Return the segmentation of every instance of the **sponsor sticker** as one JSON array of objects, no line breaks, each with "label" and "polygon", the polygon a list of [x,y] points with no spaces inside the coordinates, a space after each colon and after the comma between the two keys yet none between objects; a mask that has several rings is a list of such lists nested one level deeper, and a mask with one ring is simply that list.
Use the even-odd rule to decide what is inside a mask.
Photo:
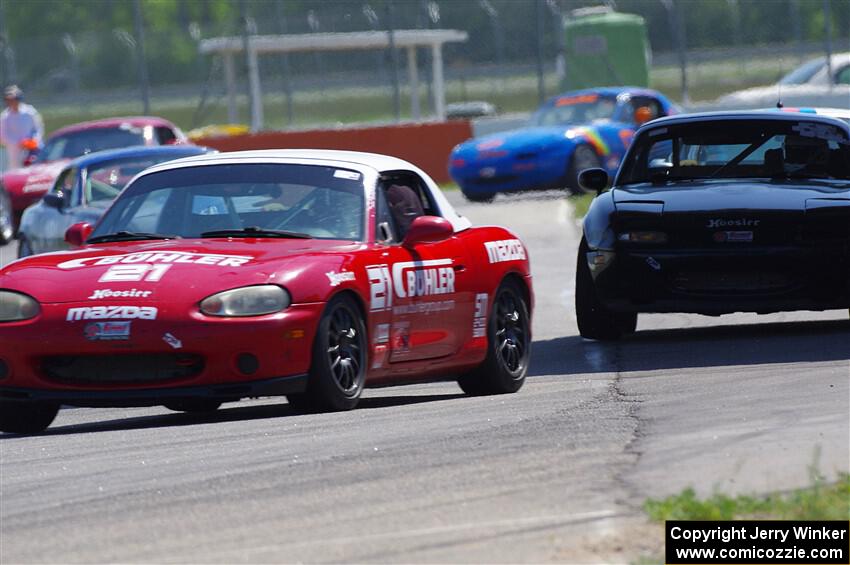
[{"label": "sponsor sticker", "polygon": [[416,303],[400,305],[393,307],[393,314],[398,315],[423,314],[425,315],[455,309],[455,300],[443,300],[441,301],[436,301],[416,302]]},{"label": "sponsor sticker", "polygon": [[753,241],[754,235],[752,231],[722,231],[714,233],[714,240],[719,243],[730,242],[744,242],[748,243]]},{"label": "sponsor sticker", "polygon": [[334,172],[334,178],[340,178],[350,180],[358,180],[361,178],[361,174],[357,172],[347,170],[339,169]]},{"label": "sponsor sticker", "polygon": [[388,345],[375,345],[373,349],[373,359],[372,368],[377,369],[382,367],[385,360],[388,349]]},{"label": "sponsor sticker", "polygon": [[484,245],[488,255],[489,263],[494,263],[526,259],[526,255],[524,247],[521,241],[517,239],[504,240],[485,242]]},{"label": "sponsor sticker", "polygon": [[174,349],[182,349],[182,342],[171,333],[165,333],[162,339],[170,346]]},{"label": "sponsor sticker", "polygon": [[850,143],[845,135],[838,128],[825,124],[809,122],[800,122],[791,129],[803,137],[817,138],[844,144]]},{"label": "sponsor sticker", "polygon": [[408,353],[410,350],[410,324],[407,322],[402,322],[393,326],[392,331],[391,345],[394,353]]},{"label": "sponsor sticker", "polygon": [[83,331],[84,337],[90,341],[105,341],[128,340],[130,336],[131,326],[131,321],[108,321],[106,322],[94,322],[86,324]]},{"label": "sponsor sticker", "polygon": [[92,295],[87,298],[90,300],[97,300],[115,298],[148,298],[154,291],[134,289],[123,290],[103,289],[97,289],[93,291]]},{"label": "sponsor sticker", "polygon": [[495,149],[502,146],[504,143],[504,139],[499,138],[490,140],[480,143],[475,148],[480,151],[485,151]]},{"label": "sponsor sticker", "polygon": [[56,266],[64,270],[80,268],[90,266],[140,264],[154,265],[173,264],[193,264],[226,267],[239,267],[252,260],[251,256],[244,256],[182,252],[144,252],[128,254],[90,257],[84,257],[63,262]]},{"label": "sponsor sticker", "polygon": [[379,324],[376,327],[374,343],[378,344],[384,344],[389,342],[390,324]]},{"label": "sponsor sticker", "polygon": [[719,218],[708,219],[708,222],[705,228],[712,229],[730,227],[755,227],[759,226],[761,220],[744,218],[727,219]]},{"label": "sponsor sticker", "polygon": [[473,338],[485,337],[487,329],[488,293],[477,293],[475,299],[475,307],[473,321]]},{"label": "sponsor sticker", "polygon": [[451,294],[455,293],[455,273],[452,267],[453,259],[435,259],[420,261],[401,262],[391,265],[378,265],[367,267],[367,274],[370,285],[370,306],[372,311],[381,311],[392,307],[394,294],[397,298],[410,298]]},{"label": "sponsor sticker", "polygon": [[66,321],[71,322],[83,320],[131,320],[135,319],[150,320],[156,320],[158,309],[154,307],[124,306],[94,306],[92,307],[80,307],[68,308],[66,316]]},{"label": "sponsor sticker", "polygon": [[344,282],[349,281],[355,281],[355,273],[348,271],[335,272],[331,271],[326,273],[326,275],[330,282],[330,286],[335,287]]}]

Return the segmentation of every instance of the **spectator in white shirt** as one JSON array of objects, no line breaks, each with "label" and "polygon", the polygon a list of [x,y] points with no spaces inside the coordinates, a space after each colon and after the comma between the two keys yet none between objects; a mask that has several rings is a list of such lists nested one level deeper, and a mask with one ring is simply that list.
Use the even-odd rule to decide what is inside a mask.
[{"label": "spectator in white shirt", "polygon": [[41,116],[34,107],[22,102],[23,92],[17,85],[11,85],[4,90],[4,100],[7,109],[0,112],[0,141],[6,150],[6,160],[7,168],[12,169],[21,167],[30,150],[41,148],[43,136],[43,122]]}]

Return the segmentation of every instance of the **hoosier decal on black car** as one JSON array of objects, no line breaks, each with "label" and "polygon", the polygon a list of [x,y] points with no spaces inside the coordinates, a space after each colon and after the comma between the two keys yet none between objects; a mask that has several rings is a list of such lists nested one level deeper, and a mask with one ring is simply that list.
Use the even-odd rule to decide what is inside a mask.
[{"label": "hoosier decal on black car", "polygon": [[706,228],[731,227],[741,227],[758,226],[761,220],[753,220],[744,218],[742,219],[709,219]]}]

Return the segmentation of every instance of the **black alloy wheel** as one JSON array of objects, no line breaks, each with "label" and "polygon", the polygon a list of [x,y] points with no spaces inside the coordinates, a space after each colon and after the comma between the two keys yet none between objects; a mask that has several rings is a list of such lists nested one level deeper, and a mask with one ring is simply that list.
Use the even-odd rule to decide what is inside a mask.
[{"label": "black alloy wheel", "polygon": [[458,379],[458,383],[464,392],[471,395],[515,393],[522,387],[527,373],[530,356],[531,340],[530,320],[526,301],[522,290],[517,282],[509,280],[502,283],[495,294],[494,303],[489,316],[487,336],[488,342],[487,356],[481,365]]},{"label": "black alloy wheel", "polygon": [[339,295],[329,302],[321,318],[314,342],[311,368],[308,381],[307,390],[303,393],[287,395],[290,405],[297,410],[306,411],[336,411],[352,409],[357,405],[365,383],[368,362],[367,335],[362,313],[353,299],[345,295]]}]

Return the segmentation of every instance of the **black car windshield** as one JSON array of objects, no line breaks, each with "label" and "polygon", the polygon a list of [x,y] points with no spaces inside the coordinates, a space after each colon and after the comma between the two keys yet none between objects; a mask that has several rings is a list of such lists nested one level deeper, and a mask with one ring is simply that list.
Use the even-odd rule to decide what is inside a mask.
[{"label": "black car windshield", "polygon": [[143,128],[122,125],[109,128],[95,128],[73,132],[54,137],[48,140],[45,146],[39,153],[37,161],[41,162],[75,158],[88,153],[109,149],[113,149],[145,144]]},{"label": "black car windshield", "polygon": [[221,164],[179,168],[146,175],[130,185],[116,200],[93,232],[92,238],[121,232],[167,234],[186,238],[209,237],[252,237],[291,234],[325,239],[362,240],[365,218],[364,186],[361,173],[351,170],[325,166],[290,164],[247,163],[243,164]]},{"label": "black car windshield", "polygon": [[637,137],[618,178],[618,184],[718,178],[767,178],[776,179],[793,178],[850,180],[850,143],[847,132],[839,126],[814,121],[777,119],[696,121],[660,126],[646,130]]},{"label": "black car windshield", "polygon": [[594,93],[567,95],[556,98],[536,111],[531,118],[530,125],[535,126],[545,126],[588,123],[598,120],[612,118],[616,109],[616,98],[612,96],[606,96]]}]

